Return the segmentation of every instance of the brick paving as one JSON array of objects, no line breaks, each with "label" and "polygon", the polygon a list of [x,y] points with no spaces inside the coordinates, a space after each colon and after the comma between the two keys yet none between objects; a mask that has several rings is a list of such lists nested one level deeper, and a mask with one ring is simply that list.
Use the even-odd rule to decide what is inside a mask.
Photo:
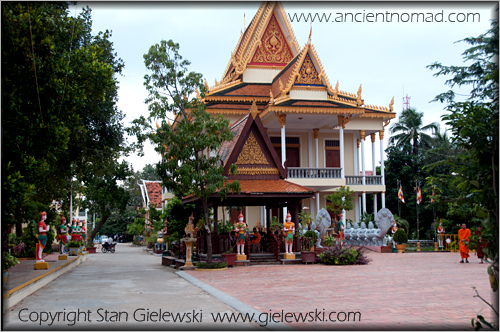
[{"label": "brick paving", "polygon": [[[295,323],[288,320],[290,327],[299,330],[472,330],[471,319],[479,313],[491,322],[499,319],[485,303],[475,296],[475,292],[471,287],[476,287],[482,297],[498,306],[498,295],[491,291],[486,270],[488,264],[480,264],[478,259],[471,255],[469,264],[459,264],[459,253],[422,253],[389,254],[367,253],[372,260],[368,265],[354,266],[326,266],[321,264],[309,265],[259,266],[237,267],[222,271],[188,271],[190,275],[227,294],[232,296],[265,314],[276,313],[301,313],[314,312],[304,323]],[[342,312],[361,312],[361,319],[340,321],[346,318]],[[324,311],[326,320],[331,312],[336,312],[331,318],[338,318],[338,322],[320,321]],[[262,315],[261,320],[265,321],[266,315]],[[319,311],[318,317],[315,311]]]}]

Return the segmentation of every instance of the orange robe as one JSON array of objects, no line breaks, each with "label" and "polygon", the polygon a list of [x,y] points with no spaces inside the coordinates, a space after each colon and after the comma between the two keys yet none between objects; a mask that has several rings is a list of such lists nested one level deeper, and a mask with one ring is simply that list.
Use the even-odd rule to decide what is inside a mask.
[{"label": "orange robe", "polygon": [[[468,246],[469,240],[471,234],[469,229],[461,229],[458,231],[459,243],[460,253],[462,258],[468,258],[469,256],[469,250]],[[462,243],[461,239],[466,239],[467,241]]]}]

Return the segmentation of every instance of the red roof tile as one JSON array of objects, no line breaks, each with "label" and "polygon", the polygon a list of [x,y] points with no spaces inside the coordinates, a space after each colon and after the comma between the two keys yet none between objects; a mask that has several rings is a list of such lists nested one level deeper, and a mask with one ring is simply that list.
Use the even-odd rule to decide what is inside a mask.
[{"label": "red roof tile", "polygon": [[[314,189],[303,186],[284,180],[239,180],[241,192],[242,194],[253,193],[305,193],[314,192]],[[229,180],[231,183],[235,180]]]},{"label": "red roof tile", "polygon": [[160,207],[162,199],[162,190],[161,183],[155,182],[145,182],[146,188],[146,190],[148,194],[150,204],[153,204],[156,208]]}]

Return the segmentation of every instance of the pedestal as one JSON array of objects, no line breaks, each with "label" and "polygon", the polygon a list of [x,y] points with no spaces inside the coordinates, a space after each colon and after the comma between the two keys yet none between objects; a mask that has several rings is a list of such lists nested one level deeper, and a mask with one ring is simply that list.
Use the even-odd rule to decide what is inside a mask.
[{"label": "pedestal", "polygon": [[34,265],[34,269],[37,270],[49,269],[49,263],[47,262],[36,262]]},{"label": "pedestal", "polygon": [[243,260],[247,260],[247,255],[241,254],[237,254],[236,256],[236,260],[239,261]]},{"label": "pedestal", "polygon": [[284,259],[295,259],[296,257],[294,253],[284,253]]},{"label": "pedestal", "polygon": [[434,251],[436,251],[440,250],[440,247],[438,247],[438,242],[434,242]]},{"label": "pedestal", "polygon": [[417,249],[415,250],[420,251],[421,251],[421,243],[419,242],[417,242]]},{"label": "pedestal", "polygon": [[58,258],[58,260],[67,260],[67,257],[69,256],[65,255],[59,255]]},{"label": "pedestal", "polygon": [[196,243],[196,239],[186,239],[184,241],[186,245],[186,258],[184,267],[188,268],[191,267],[195,267],[193,266],[191,257],[192,259],[193,245],[195,241]]}]

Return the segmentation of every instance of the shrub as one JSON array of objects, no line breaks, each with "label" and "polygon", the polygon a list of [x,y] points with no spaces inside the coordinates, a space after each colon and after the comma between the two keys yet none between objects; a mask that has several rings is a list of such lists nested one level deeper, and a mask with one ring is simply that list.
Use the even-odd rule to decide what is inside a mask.
[{"label": "shrub", "polygon": [[406,233],[403,229],[398,229],[395,233],[393,237],[394,242],[395,242],[398,244],[406,244],[408,241],[408,236]]},{"label": "shrub", "polygon": [[15,257],[4,251],[2,257],[2,271],[5,271],[19,263],[19,260]]},{"label": "shrub", "polygon": [[69,248],[70,247],[76,248],[74,247],[80,247],[80,245],[78,241],[70,241],[65,245]]},{"label": "shrub", "polygon": [[196,263],[196,267],[202,269],[218,269],[227,267],[227,262],[223,261],[214,260],[210,263],[204,262],[200,262]]},{"label": "shrub", "polygon": [[328,265],[362,265],[367,264],[371,261],[362,251],[362,247],[355,248],[351,246],[336,246],[327,250],[326,250],[319,254],[319,258],[321,263]]}]

